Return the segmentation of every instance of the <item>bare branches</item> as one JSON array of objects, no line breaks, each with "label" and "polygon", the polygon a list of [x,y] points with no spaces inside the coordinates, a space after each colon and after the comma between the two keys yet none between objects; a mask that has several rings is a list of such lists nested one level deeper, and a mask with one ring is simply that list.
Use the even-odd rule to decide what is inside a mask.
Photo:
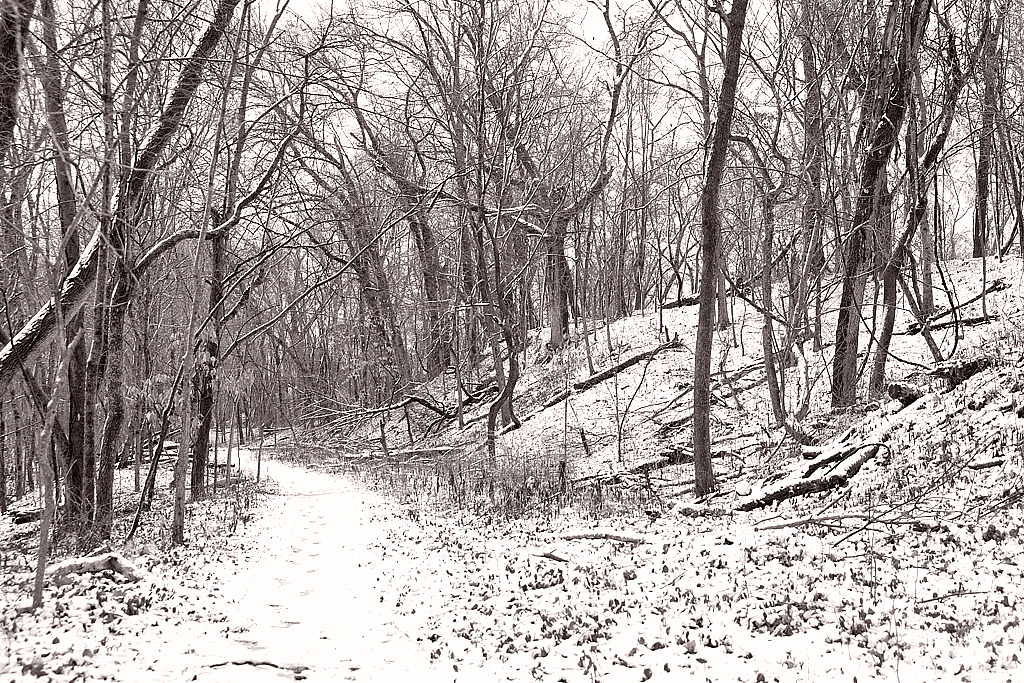
[{"label": "bare branches", "polygon": [[[157,125],[132,168],[127,185],[126,198],[117,210],[122,220],[128,220],[139,208],[138,203],[161,155],[179,130],[187,108],[202,81],[202,73],[209,57],[226,28],[231,15],[239,0],[221,0],[217,6],[211,23],[184,64],[177,84],[167,106],[162,112]],[[58,292],[46,302],[0,352],[0,387],[9,382],[19,363],[24,361],[55,333],[57,325],[57,303],[63,316],[73,315],[85,302],[85,297],[95,277],[99,253],[105,242],[102,223],[95,232]]]}]

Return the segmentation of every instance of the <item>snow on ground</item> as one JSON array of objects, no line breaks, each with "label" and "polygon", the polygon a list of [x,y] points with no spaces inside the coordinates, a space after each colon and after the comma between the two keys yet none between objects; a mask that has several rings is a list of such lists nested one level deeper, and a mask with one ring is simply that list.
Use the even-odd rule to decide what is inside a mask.
[{"label": "snow on ground", "polygon": [[[685,344],[542,411],[545,400],[591,373],[580,344],[539,366],[539,341],[533,344],[517,407],[527,422],[502,438],[491,478],[482,477],[480,407],[469,412],[467,428],[445,427],[428,444],[455,447],[449,455],[337,460],[308,447],[301,455],[311,469],[274,461],[263,465],[277,487],[256,496],[253,509],[225,506],[219,524],[203,522],[221,501],[194,504],[189,547],[165,552],[142,542],[124,551],[151,572],[137,584],[103,572],[49,587],[45,607],[37,613],[20,612],[25,576],[12,573],[2,584],[0,610],[6,658],[0,658],[0,681],[354,680],[359,681],[802,681],[999,682],[1020,680],[1024,643],[1024,540],[1024,448],[1020,260],[991,265],[1012,286],[985,301],[996,321],[966,329],[959,348],[1000,361],[950,392],[934,389],[907,418],[885,401],[835,415],[826,411],[827,377],[819,377],[807,428],[824,439],[855,423],[864,436],[888,419],[902,420],[849,486],[747,513],[734,511],[759,484],[799,466],[798,452],[767,426],[757,317],[738,318],[735,347],[730,336],[719,339],[714,409],[716,468],[724,492],[704,505],[693,505],[687,464],[631,475],[626,472],[686,443],[689,381],[693,309],[665,311],[663,321]],[[596,371],[661,343],[657,313],[616,322],[590,339]],[[946,264],[962,302],[981,290],[976,261]],[[900,335],[893,353],[914,363],[931,364],[919,336]],[[387,435],[394,450],[420,422],[392,419]],[[565,460],[577,486],[560,491],[559,463]],[[893,362],[891,377],[922,370],[913,364]],[[828,351],[812,365],[824,373]],[[29,566],[24,557],[10,565],[17,572]],[[954,340],[936,333],[947,351]],[[980,302],[963,313],[978,315]]]},{"label": "snow on ground", "polygon": [[642,515],[597,523],[567,514],[557,520],[497,523],[398,506],[347,477],[274,462],[268,468],[281,491],[264,499],[253,520],[237,535],[212,541],[204,554],[183,551],[177,561],[160,562],[142,586],[121,586],[126,595],[150,596],[133,616],[109,578],[97,590],[78,583],[53,591],[42,613],[20,619],[16,633],[5,628],[10,657],[0,681],[50,680],[181,681],[344,680],[367,681],[634,681],[653,680],[770,681],[878,680],[923,681],[1013,681],[1022,655],[1021,601],[1024,597],[1020,510],[991,517],[990,526],[940,525],[907,533],[905,527],[873,528],[844,543],[828,528],[758,530],[763,514],[692,515],[692,508],[677,504],[653,521]]}]

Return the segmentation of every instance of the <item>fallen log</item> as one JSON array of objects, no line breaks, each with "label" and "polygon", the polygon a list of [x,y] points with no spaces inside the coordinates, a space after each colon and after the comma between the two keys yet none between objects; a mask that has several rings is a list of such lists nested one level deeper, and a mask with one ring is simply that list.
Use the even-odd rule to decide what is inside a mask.
[{"label": "fallen log", "polygon": [[893,381],[887,388],[887,392],[890,398],[898,401],[905,406],[909,405],[924,395],[925,390],[907,381]]},{"label": "fallen log", "polygon": [[817,471],[831,464],[843,461],[860,448],[860,444],[840,444],[835,447],[824,451],[817,457],[808,463],[803,473],[801,478],[805,479],[810,477]]},{"label": "fallen log", "polygon": [[579,382],[574,383],[572,388],[576,391],[585,391],[631,367],[643,361],[652,359],[659,353],[666,350],[682,348],[682,343],[678,341],[670,341],[652,349],[636,355],[588,378]]},{"label": "fallen log", "polygon": [[567,389],[556,394],[545,401],[543,405],[543,409],[551,408],[569,397],[571,392]]},{"label": "fallen log", "polygon": [[[807,447],[803,449],[805,457],[810,454],[814,459],[796,468],[787,476],[758,493],[755,497],[738,505],[736,509],[740,511],[749,511],[788,499],[820,492],[843,486],[882,448],[894,430],[913,415],[915,411],[927,406],[926,395],[919,398],[906,408],[882,420],[867,436],[855,441],[856,429],[852,427],[845,432],[833,443],[822,447]],[[823,474],[818,472],[827,467],[828,471]]]},{"label": "fallen log", "polygon": [[661,306],[661,310],[667,310],[684,307],[695,306],[699,304],[699,298],[696,294],[691,296],[684,296],[678,297],[676,301],[663,303]]},{"label": "fallen log", "polygon": [[876,455],[879,449],[879,444],[872,444],[858,448],[835,469],[827,475],[809,479],[785,480],[763,492],[757,497],[738,506],[739,511],[749,511],[792,498],[816,493],[843,486],[857,473],[866,462]]},{"label": "fallen log", "polygon": [[12,519],[13,523],[17,525],[38,521],[40,520],[42,513],[42,509],[35,509],[23,510],[12,510],[7,513]]},{"label": "fallen log", "polygon": [[927,327],[930,331],[958,325],[974,325],[984,323],[999,316],[980,316],[964,319],[956,319],[941,323],[936,322],[963,309],[987,295],[994,292],[1003,291],[1011,286],[1002,278],[996,278],[979,294],[955,307],[933,315],[924,323],[917,321],[910,323],[907,328],[902,334],[913,335],[921,333]]},{"label": "fallen log", "polygon": [[993,359],[984,356],[974,358],[950,360],[939,365],[927,374],[946,380],[950,384],[950,390],[993,364]]},{"label": "fallen log", "polygon": [[145,572],[117,552],[108,552],[99,555],[67,559],[46,569],[46,576],[53,580],[58,580],[71,573],[93,573],[108,570],[114,571],[132,581],[138,581],[145,577]]}]

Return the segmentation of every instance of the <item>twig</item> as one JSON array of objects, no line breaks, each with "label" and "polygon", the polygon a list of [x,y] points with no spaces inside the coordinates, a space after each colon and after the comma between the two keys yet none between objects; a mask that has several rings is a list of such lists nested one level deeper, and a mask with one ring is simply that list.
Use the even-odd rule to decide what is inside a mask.
[{"label": "twig", "polygon": [[982,595],[991,593],[991,591],[956,591],[958,592],[949,593],[945,595],[939,596],[916,602],[917,605],[943,600],[950,598],[960,597],[970,595]]},{"label": "twig", "polygon": [[541,557],[564,563],[569,563],[571,560],[553,551],[550,551],[542,553],[535,553],[534,556]]},{"label": "twig", "polygon": [[208,665],[208,668],[217,668],[227,666],[265,666],[288,671],[299,674],[309,669],[309,667],[301,665],[287,666],[289,665],[282,665],[266,660],[247,660],[232,660]]},{"label": "twig", "polygon": [[557,537],[563,540],[608,540],[636,545],[647,543],[646,539],[642,537],[624,535],[608,532],[581,532],[579,533],[562,534]]},{"label": "twig", "polygon": [[1005,460],[1001,458],[986,460],[967,464],[969,469],[976,470],[981,470],[1000,466],[1004,464]]},{"label": "twig", "polygon": [[894,525],[914,525],[922,523],[922,520],[905,517],[887,519],[882,517],[861,513],[846,513],[820,516],[812,515],[797,519],[760,526],[755,526],[755,531],[761,531],[803,526],[811,524],[823,524],[829,522],[838,522],[848,520],[859,520],[877,524]]}]

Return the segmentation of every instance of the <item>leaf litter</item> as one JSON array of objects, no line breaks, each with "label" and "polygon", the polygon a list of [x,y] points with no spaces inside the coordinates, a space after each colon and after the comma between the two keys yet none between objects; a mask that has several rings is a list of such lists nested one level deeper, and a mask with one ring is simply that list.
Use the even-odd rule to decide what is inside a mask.
[{"label": "leaf litter", "polygon": [[[362,468],[358,477],[338,473],[320,458],[310,468],[281,462],[263,463],[277,487],[264,487],[240,525],[237,506],[216,525],[218,500],[192,504],[189,546],[166,551],[159,535],[120,551],[145,574],[138,581],[111,569],[52,578],[40,611],[25,609],[30,548],[5,556],[1,610],[4,639],[0,681],[174,680],[541,681],[1017,681],[1024,647],[1021,501],[1024,497],[1019,260],[1007,260],[1001,270],[1016,285],[991,297],[998,322],[968,329],[962,347],[997,355],[996,363],[952,388],[936,388],[920,377],[926,395],[911,413],[895,402],[871,404],[852,413],[827,414],[822,380],[807,424],[825,441],[845,431],[879,440],[878,452],[843,486],[740,513],[737,508],[774,483],[797,475],[807,463],[767,425],[754,371],[735,378],[759,359],[736,351],[723,359],[715,412],[720,496],[695,504],[688,501],[686,462],[634,475],[638,466],[685,444],[685,428],[665,427],[687,415],[686,377],[675,349],[630,369],[614,380],[539,410],[549,397],[586,374],[578,349],[525,376],[520,413],[536,410],[522,428],[505,436],[504,448],[549,463],[573,456],[572,484],[600,492],[601,503],[510,516],[495,507],[493,494],[468,491],[457,506],[428,505],[414,475],[396,492],[394,475]],[[650,314],[615,323],[615,352],[594,348],[598,367],[652,346]],[[479,441],[479,422],[443,431],[426,445],[458,446]],[[921,340],[897,336],[896,356],[917,359]],[[974,263],[951,264],[951,276],[969,292]],[[676,312],[667,325],[685,331],[690,312]],[[0,538],[15,533],[6,520]],[[915,370],[892,362],[904,376]]]}]

